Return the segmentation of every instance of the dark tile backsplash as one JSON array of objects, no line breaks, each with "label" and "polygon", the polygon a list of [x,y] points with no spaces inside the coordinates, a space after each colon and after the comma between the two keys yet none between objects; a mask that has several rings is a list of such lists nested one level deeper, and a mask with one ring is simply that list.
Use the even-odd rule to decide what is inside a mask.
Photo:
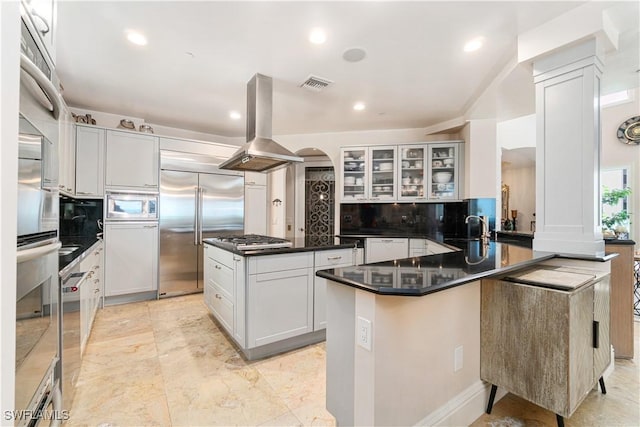
[{"label": "dark tile backsplash", "polygon": [[68,237],[95,237],[97,233],[102,231],[98,225],[98,221],[102,222],[103,218],[103,199],[75,199],[67,197],[60,197],[60,204],[59,208],[60,218],[60,234],[61,238]]},{"label": "dark tile backsplash", "polygon": [[489,217],[490,229],[495,230],[495,199],[471,199],[458,202],[436,203],[412,203],[340,204],[340,235],[354,234],[359,235],[416,235],[437,238],[462,238],[475,237],[479,234],[478,221],[470,221],[469,225],[465,223],[465,218],[469,215],[485,215]]}]

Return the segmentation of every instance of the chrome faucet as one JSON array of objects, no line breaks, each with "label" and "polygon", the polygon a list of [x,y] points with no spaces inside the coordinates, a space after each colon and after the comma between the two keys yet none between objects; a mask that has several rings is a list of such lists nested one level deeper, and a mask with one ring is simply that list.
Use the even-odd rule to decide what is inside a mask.
[{"label": "chrome faucet", "polygon": [[465,224],[468,224],[470,219],[472,218],[476,218],[477,219],[481,222],[482,226],[482,231],[480,236],[480,240],[481,240],[483,244],[488,244],[490,239],[488,219],[487,216],[484,216],[468,215],[465,220]]}]

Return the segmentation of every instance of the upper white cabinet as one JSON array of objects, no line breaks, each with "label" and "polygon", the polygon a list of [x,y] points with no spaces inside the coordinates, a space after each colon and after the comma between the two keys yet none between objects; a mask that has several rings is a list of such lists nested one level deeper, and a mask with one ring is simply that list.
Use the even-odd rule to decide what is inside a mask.
[{"label": "upper white cabinet", "polygon": [[267,220],[267,174],[263,173],[245,172],[244,201],[244,234],[255,234],[266,235],[268,227]]},{"label": "upper white cabinet", "polygon": [[426,199],[429,191],[425,191],[426,184],[425,179],[427,167],[427,151],[426,147],[423,143],[422,145],[399,146],[399,175],[400,189],[398,196],[398,200],[415,200]]},{"label": "upper white cabinet", "polygon": [[391,201],[396,199],[397,191],[397,146],[377,146],[375,147],[346,147],[341,149],[341,164],[343,183],[341,195],[343,201]]},{"label": "upper white cabinet", "polygon": [[342,178],[341,201],[346,203],[353,202],[385,202],[447,199],[456,200],[462,194],[460,190],[461,176],[463,170],[461,142],[411,144],[380,146],[341,147],[341,164]]},{"label": "upper white cabinet", "polygon": [[430,196],[431,199],[458,199],[460,194],[459,186],[462,181],[460,176],[462,170],[459,166],[462,155],[459,143],[449,144],[432,144],[428,146],[428,155],[430,170],[428,175]]},{"label": "upper white cabinet", "polygon": [[58,158],[58,187],[61,193],[72,196],[75,195],[75,155],[76,133],[76,128],[71,114],[65,106],[63,112],[60,116]]},{"label": "upper white cabinet", "polygon": [[106,131],[104,129],[85,126],[77,126],[76,131],[76,195],[79,197],[102,197],[104,194],[104,148]]},{"label": "upper white cabinet", "polygon": [[106,134],[105,179],[105,189],[126,189],[158,191],[159,147],[159,142],[156,136],[108,130]]}]

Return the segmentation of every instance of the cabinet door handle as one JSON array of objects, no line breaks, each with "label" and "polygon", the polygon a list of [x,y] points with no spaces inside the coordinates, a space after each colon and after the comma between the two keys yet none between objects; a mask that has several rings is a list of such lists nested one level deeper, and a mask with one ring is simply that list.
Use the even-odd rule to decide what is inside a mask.
[{"label": "cabinet door handle", "polygon": [[143,185],[146,187],[155,187],[158,185],[154,184],[150,184],[146,183]]},{"label": "cabinet door handle", "polygon": [[331,257],[327,257],[328,260],[338,260],[342,258],[342,256],[335,256]]},{"label": "cabinet door handle", "polygon": [[76,191],[76,194],[81,195],[91,195],[92,193],[90,192]]},{"label": "cabinet door handle", "polygon": [[384,239],[382,240],[381,241],[381,242],[386,243],[391,243],[394,241],[391,239]]},{"label": "cabinet door handle", "polygon": [[94,289],[94,293],[97,293],[101,291],[98,289]]},{"label": "cabinet door handle", "polygon": [[233,256],[233,260],[236,261],[240,261],[240,258],[234,257]]},{"label": "cabinet door handle", "polygon": [[144,228],[156,228],[156,225],[145,225]]},{"label": "cabinet door handle", "polygon": [[218,294],[216,292],[215,297],[216,299],[220,299],[221,301],[222,297]]},{"label": "cabinet door handle", "polygon": [[599,334],[600,336],[599,329],[599,321],[593,321],[593,348],[599,348]]}]

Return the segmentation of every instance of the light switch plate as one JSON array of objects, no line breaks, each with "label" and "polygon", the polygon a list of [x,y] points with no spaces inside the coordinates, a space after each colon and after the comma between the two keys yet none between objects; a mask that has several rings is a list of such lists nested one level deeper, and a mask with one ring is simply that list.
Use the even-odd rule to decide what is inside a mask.
[{"label": "light switch plate", "polygon": [[371,321],[359,316],[357,324],[357,344],[366,350],[371,351],[372,329]]}]

